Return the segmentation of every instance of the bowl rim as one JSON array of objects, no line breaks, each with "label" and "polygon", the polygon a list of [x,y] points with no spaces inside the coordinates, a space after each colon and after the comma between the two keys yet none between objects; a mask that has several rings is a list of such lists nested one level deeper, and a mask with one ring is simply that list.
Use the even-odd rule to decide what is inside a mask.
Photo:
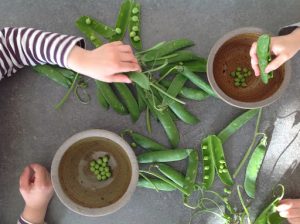
[{"label": "bowl rim", "polygon": [[215,80],[213,73],[213,65],[214,59],[218,51],[223,44],[229,40],[234,37],[242,34],[253,33],[266,33],[272,35],[272,33],[261,28],[255,27],[241,27],[243,28],[238,28],[231,31],[227,33],[217,40],[217,41],[213,46],[210,51],[207,62],[207,75],[209,83],[220,99],[233,106],[244,109],[251,109],[264,107],[269,105],[273,103],[279,99],[282,95],[287,87],[290,81],[291,77],[291,66],[289,60],[283,65],[285,68],[285,72],[283,82],[275,93],[265,99],[255,102],[246,102],[240,101],[230,97],[220,88]]},{"label": "bowl rim", "polygon": [[[136,188],[138,180],[139,172],[138,163],[135,155],[131,147],[125,140],[115,133],[106,130],[100,129],[91,129],[89,130],[83,131],[75,134],[67,139],[59,148],[56,153],[53,159],[51,167],[51,179],[53,184],[54,190],[59,199],[66,207],[74,212],[84,216],[97,217],[107,215],[115,212],[128,203]],[[130,162],[132,171],[131,178],[130,182],[126,191],[121,198],[112,204],[101,208],[89,208],[79,205],[73,201],[66,195],[61,186],[59,179],[59,168],[60,162],[64,154],[69,148],[70,146],[79,141],[86,138],[90,138],[91,137],[100,137],[107,138],[111,140],[120,145],[128,157]]]}]

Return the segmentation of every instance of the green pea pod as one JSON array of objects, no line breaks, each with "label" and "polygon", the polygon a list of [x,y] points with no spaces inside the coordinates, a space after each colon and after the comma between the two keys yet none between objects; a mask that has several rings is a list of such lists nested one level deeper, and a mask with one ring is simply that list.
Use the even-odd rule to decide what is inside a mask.
[{"label": "green pea pod", "polygon": [[151,189],[162,191],[173,191],[177,189],[171,185],[167,183],[162,180],[154,178],[147,178],[151,181],[149,181],[143,178],[139,178],[137,186],[139,187]]},{"label": "green pea pod", "polygon": [[194,150],[189,154],[188,159],[188,165],[186,173],[184,188],[187,190],[188,194],[191,194],[194,189],[195,183],[197,176],[198,173],[199,159],[197,150]]},{"label": "green pea pod", "polygon": [[98,47],[102,45],[102,42],[100,38],[98,37],[96,32],[84,22],[84,24],[81,20],[77,20],[75,24],[78,29],[90,40],[95,47]]},{"label": "green pea pod", "polygon": [[126,74],[128,75],[128,76],[131,80],[142,88],[146,90],[150,90],[150,81],[149,79],[144,73],[140,72],[130,72]]},{"label": "green pea pod", "polygon": [[[186,87],[182,87],[182,89],[180,91],[179,96],[184,98],[192,100],[201,101],[209,97],[209,95],[205,92],[199,89],[190,88]],[[170,86],[171,82],[172,81],[168,80],[165,79],[161,81],[161,83],[164,87],[168,88]]]},{"label": "green pea pod", "polygon": [[128,112],[126,108],[119,100],[113,91],[109,84],[103,82],[99,82],[98,85],[100,89],[101,89],[106,101],[109,103],[109,104],[117,113],[122,114],[128,114]]},{"label": "green pea pod", "polygon": [[260,109],[250,109],[252,110],[248,110],[244,113],[238,117],[234,119],[231,123],[218,134],[218,137],[222,142],[223,143],[233,134],[238,130],[245,124],[255,116],[256,116],[259,110]]},{"label": "green pea pod", "polygon": [[174,149],[172,150],[154,151],[150,152],[146,152],[142,154],[140,154],[137,158],[139,163],[144,163],[163,162],[168,162],[179,161],[184,159],[188,157],[189,155],[193,150],[194,149]]},{"label": "green pea pod", "polygon": [[224,184],[232,186],[234,183],[230,173],[227,166],[223,149],[222,141],[216,136],[214,135],[210,135],[209,138],[211,138],[211,143],[212,141],[214,159],[215,163],[215,167],[220,178],[220,179]]},{"label": "green pea pod", "polygon": [[76,75],[76,73],[71,70],[59,67],[60,66],[52,65],[47,65],[52,67],[56,68],[54,69],[60,72],[63,76],[70,80],[74,80],[74,79]]},{"label": "green pea pod", "polygon": [[136,86],[137,100],[140,112],[142,112],[146,109],[145,96],[145,95],[142,88],[140,86],[136,85],[135,88]]},{"label": "green pea pod", "polygon": [[212,185],[214,181],[215,177],[215,164],[213,152],[213,145],[212,138],[209,136],[202,140],[201,146],[202,150],[203,168],[203,186],[205,189],[209,189]]},{"label": "green pea pod", "polygon": [[89,27],[90,30],[92,30],[98,34],[109,40],[113,37],[116,33],[114,29],[93,18],[89,16],[82,16],[77,19],[76,24],[80,24],[81,27]]},{"label": "green pea pod", "polygon": [[274,76],[272,72],[268,73],[265,73],[265,70],[267,66],[271,59],[270,48],[270,36],[265,34],[263,34],[258,38],[257,45],[257,53],[258,61],[260,72],[261,79],[264,84],[268,84],[269,78]]},{"label": "green pea pod", "polygon": [[210,85],[205,82],[197,75],[189,70],[187,67],[183,66],[178,66],[178,71],[182,73],[181,74],[188,78],[190,81],[203,90],[207,93],[212,96],[216,96],[216,95],[210,86]]},{"label": "green pea pod", "polygon": [[[189,51],[181,50],[183,51],[178,51],[176,52],[174,57],[168,58],[168,64],[175,64],[187,62],[196,61],[205,61],[207,60],[200,57],[193,53],[194,52]],[[165,61],[164,59],[158,59],[160,60],[155,60],[154,63],[157,66],[162,65],[166,62]]]},{"label": "green pea pod", "polygon": [[132,121],[135,122],[137,121],[140,115],[140,112],[139,107],[137,102],[127,85],[123,83],[114,83],[114,85],[118,91],[126,106],[131,116]]},{"label": "green pea pod", "polygon": [[284,189],[283,185],[279,185],[280,189],[281,189],[281,193],[265,208],[256,219],[254,223],[255,224],[266,224],[271,223],[269,219],[278,221],[278,223],[272,222],[272,224],[278,224],[282,222],[280,221],[282,220],[278,219],[278,215],[274,215],[278,212],[276,212],[276,207],[281,199],[283,198],[284,194]]},{"label": "green pea pod", "polygon": [[207,64],[207,60],[203,58],[198,59],[200,60],[189,61],[187,62],[183,62],[183,65],[189,69],[190,71],[195,72],[206,72]]},{"label": "green pea pod", "polygon": [[199,119],[185,108],[183,105],[177,102],[174,102],[170,105],[169,106],[170,108],[175,114],[178,118],[187,124],[194,125],[198,123],[199,123]]},{"label": "green pea pod", "polygon": [[115,34],[112,38],[111,40],[114,41],[122,40],[123,39],[126,32],[129,21],[132,8],[133,1],[131,0],[123,0],[122,4],[121,4],[115,28],[118,29],[120,29],[120,32]]},{"label": "green pea pod", "polygon": [[178,50],[192,46],[194,44],[191,40],[185,39],[178,39],[176,40],[166,41],[158,47],[152,50],[147,52],[143,55],[142,60],[145,62],[153,61],[163,56],[171,54]]},{"label": "green pea pod", "polygon": [[168,148],[154,140],[150,138],[140,134],[136,132],[130,131],[129,133],[135,143],[145,149],[153,151],[168,150]]},{"label": "green pea pod", "polygon": [[[140,38],[141,36],[141,21],[140,23],[141,17],[140,15],[141,11],[141,7],[140,3],[134,2],[132,6],[131,14],[129,24],[129,31],[131,35],[131,32],[134,32],[135,36],[130,35],[130,38],[131,44],[136,50],[141,51],[142,49],[142,43],[141,39],[137,40],[134,40],[134,37],[137,36]],[[138,18],[137,21],[133,21],[132,19],[134,15],[135,16]],[[138,28],[137,30],[133,30],[133,27]],[[135,9],[137,9],[138,10],[136,14],[134,10]]]},{"label": "green pea pod", "polygon": [[107,110],[109,109],[109,105],[104,96],[101,88],[100,81],[95,81],[96,85],[96,91],[97,91],[96,93],[99,104],[105,109]]},{"label": "green pea pod", "polygon": [[45,76],[59,84],[67,88],[71,87],[72,81],[65,77],[60,70],[58,70],[56,66],[48,65],[38,65],[33,67],[33,69],[39,74]]},{"label": "green pea pod", "polygon": [[256,184],[256,182],[260,168],[266,153],[267,140],[267,136],[264,136],[254,150],[247,167],[245,176],[244,187],[245,191],[249,197],[254,198],[255,198]]},{"label": "green pea pod", "polygon": [[157,163],[155,165],[161,173],[171,180],[175,183],[182,187],[183,187],[185,182],[185,178],[183,174],[172,167],[166,164],[162,163]]},{"label": "green pea pod", "polygon": [[[180,75],[176,75],[174,79],[172,81],[170,85],[167,90],[167,93],[173,97],[176,97],[180,92],[182,88],[185,84],[187,80],[187,78],[186,77],[179,74]],[[164,95],[162,104],[170,105],[171,103],[176,102],[168,97],[165,96]]]}]

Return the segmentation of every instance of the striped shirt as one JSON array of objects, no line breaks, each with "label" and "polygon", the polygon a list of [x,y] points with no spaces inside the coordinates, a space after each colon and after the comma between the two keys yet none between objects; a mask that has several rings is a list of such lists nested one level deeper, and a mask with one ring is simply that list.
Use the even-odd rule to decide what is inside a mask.
[{"label": "striped shirt", "polygon": [[[34,224],[30,222],[29,222],[26,220],[21,216],[18,221],[17,224]],[[48,224],[46,222],[43,224]]]},{"label": "striped shirt", "polygon": [[67,61],[68,56],[72,48],[76,45],[78,45],[85,48],[85,44],[83,38],[55,33],[41,31],[36,29],[23,27],[17,28],[8,27],[0,30],[0,81],[5,76],[9,76],[14,73],[19,69],[25,66],[34,66],[38,64],[56,64],[62,67],[68,68]]}]

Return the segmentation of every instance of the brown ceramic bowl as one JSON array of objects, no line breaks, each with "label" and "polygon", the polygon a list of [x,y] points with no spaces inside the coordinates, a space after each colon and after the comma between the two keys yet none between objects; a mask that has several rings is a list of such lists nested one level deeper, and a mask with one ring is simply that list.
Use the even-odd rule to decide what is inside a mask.
[{"label": "brown ceramic bowl", "polygon": [[[210,84],[219,97],[226,102],[234,106],[247,109],[267,106],[275,101],[281,96],[288,85],[291,75],[290,66],[289,62],[286,63],[274,72],[274,78],[270,80],[267,85],[263,84],[260,77],[256,77],[251,67],[251,61],[249,53],[252,43],[256,41],[260,35],[267,32],[259,28],[247,27],[234,30],[226,34],[216,42],[210,52],[208,59],[207,73]],[[238,88],[234,86],[234,79],[229,74],[237,69],[239,67],[251,69],[252,75],[247,78],[247,88]]]},{"label": "brown ceramic bowl", "polygon": [[[119,136],[111,132],[104,130],[95,130],[86,131],[76,134],[65,141],[56,154],[53,160],[51,168],[51,176],[55,192],[64,205],[73,211],[82,215],[95,217],[110,214],[118,210],[128,202],[136,187],[138,178],[138,164],[134,153],[129,145]],[[112,170],[112,177],[105,181],[98,181],[95,175],[89,170],[91,161],[105,155],[109,155],[109,164]]]}]

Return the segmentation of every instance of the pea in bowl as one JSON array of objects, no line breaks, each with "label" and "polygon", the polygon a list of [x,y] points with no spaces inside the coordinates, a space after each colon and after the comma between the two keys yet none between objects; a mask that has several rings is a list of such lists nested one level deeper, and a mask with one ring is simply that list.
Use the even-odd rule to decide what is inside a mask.
[{"label": "pea in bowl", "polygon": [[135,190],[138,179],[138,165],[135,154],[125,140],[116,134],[105,130],[99,130],[95,129],[81,132],[74,135],[65,141],[55,154],[51,168],[51,176],[55,192],[62,203],[71,210],[81,215],[95,217],[107,215],[116,211],[125,205],[130,199]]},{"label": "pea in bowl", "polygon": [[[224,101],[234,106],[247,109],[263,107],[275,102],[283,93],[287,87],[290,80],[291,74],[290,63],[287,62],[275,71],[273,77],[266,86],[262,81],[260,77],[255,76],[251,66],[251,61],[249,53],[252,43],[256,41],[261,34],[269,33],[259,28],[247,27],[234,30],[226,34],[217,41],[211,50],[208,58],[207,73],[209,82],[216,94]],[[240,75],[239,72],[243,75],[241,83],[240,80],[235,81],[236,77],[235,76],[236,73]],[[246,73],[249,74],[247,77]]]}]

